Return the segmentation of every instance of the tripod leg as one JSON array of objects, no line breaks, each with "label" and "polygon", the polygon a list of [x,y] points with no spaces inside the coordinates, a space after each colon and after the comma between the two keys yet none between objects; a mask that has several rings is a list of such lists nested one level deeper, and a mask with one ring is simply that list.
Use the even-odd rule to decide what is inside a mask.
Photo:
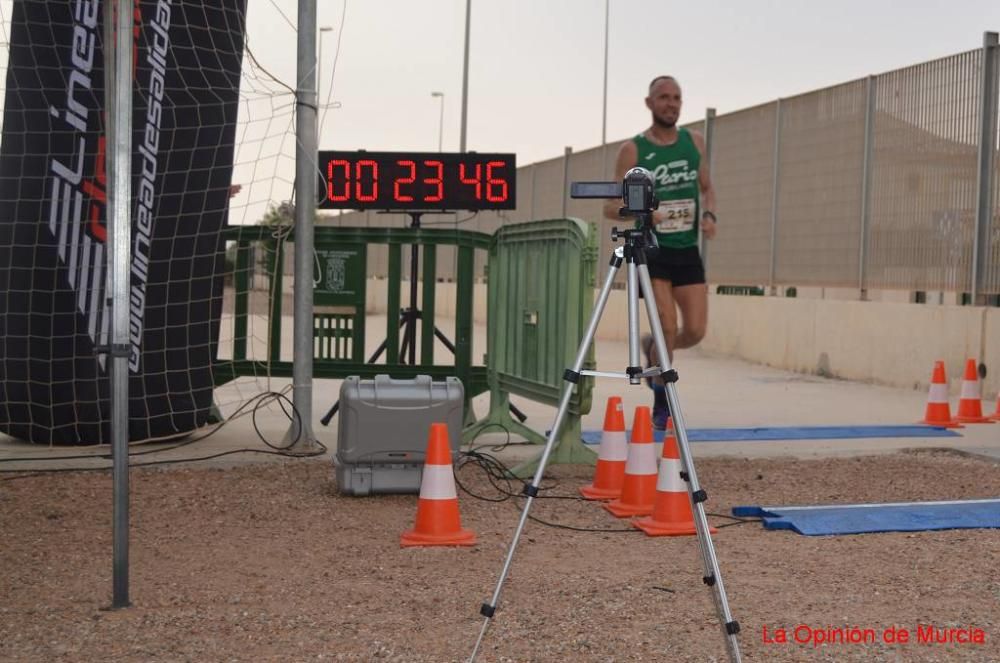
[{"label": "tripod leg", "polygon": [[339,399],[331,407],[321,420],[321,425],[328,426],[333,416],[335,416],[339,409]]},{"label": "tripod leg", "polygon": [[455,346],[435,325],[434,330],[434,334],[453,355],[455,352]]},{"label": "tripod leg", "polygon": [[675,433],[681,458],[683,471],[682,478],[687,481],[689,493],[694,511],[694,522],[701,550],[704,567],[703,581],[712,589],[716,607],[726,638],[731,660],[735,663],[742,661],[737,636],[740,629],[738,622],[732,618],[705,512],[704,504],[708,494],[700,488],[689,446],[683,417],[676,388],[677,373],[672,369],[654,298],[647,266],[643,260],[637,267],[639,283],[643,293],[651,330],[660,361],[660,369],[666,386],[668,403],[673,420]]},{"label": "tripod leg", "polygon": [[491,600],[481,606],[480,612],[485,618],[473,651],[468,662],[473,663],[498,605],[499,598],[503,584],[509,572],[516,548],[525,526],[530,508],[537,493],[549,458],[567,413],[574,386],[578,382],[587,354],[608,299],[614,278],[622,262],[622,250],[619,246],[612,258],[608,275],[599,295],[583,338],[571,369],[567,369],[564,375],[565,384],[555,419],[552,425],[535,474],[530,484],[525,485],[524,492],[526,499],[518,525],[508,551],[507,556]]},{"label": "tripod leg", "polygon": [[[376,363],[381,355],[386,351],[387,347],[388,341],[384,339],[366,363],[371,364]],[[339,399],[331,407],[321,420],[322,425],[327,426],[333,417],[339,411]],[[407,322],[405,316],[401,313],[400,328]],[[400,350],[400,357],[405,353],[405,349]],[[405,337],[404,342],[405,345]]]}]

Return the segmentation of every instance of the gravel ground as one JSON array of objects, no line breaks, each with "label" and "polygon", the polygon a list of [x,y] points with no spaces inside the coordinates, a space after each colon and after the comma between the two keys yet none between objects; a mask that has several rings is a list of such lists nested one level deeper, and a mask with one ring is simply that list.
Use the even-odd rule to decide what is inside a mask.
[{"label": "gravel ground", "polygon": [[[416,496],[347,497],[338,494],[327,462],[303,460],[225,468],[190,466],[132,472],[130,609],[109,611],[112,575],[111,480],[108,474],[76,473],[38,475],[0,481],[0,661],[460,661],[468,658],[482,623],[478,606],[492,594],[518,519],[517,499],[489,503],[459,492],[463,525],[479,534],[477,547],[400,549],[399,534],[413,525]],[[1000,661],[1000,530],[964,530],[813,538],[767,530],[753,522],[723,528],[713,537],[733,616],[743,624],[739,639],[747,661]],[[694,537],[654,539],[630,530],[593,503],[573,499],[538,499],[530,514],[551,523],[607,532],[576,531],[528,523],[479,661],[725,661],[728,657]],[[927,452],[847,459],[793,460],[704,459],[697,462],[710,513],[728,514],[733,505],[957,499],[1000,496],[1000,467],[982,459]],[[818,629],[856,627],[877,632],[877,643],[794,643],[796,627]],[[915,642],[919,625],[982,630],[985,644],[922,644]],[[575,495],[577,486],[589,482],[591,468],[559,465],[547,472],[544,495]],[[462,485],[482,496],[498,497],[483,469],[470,463],[456,472]],[[885,644],[882,631],[895,625],[911,633],[910,644]],[[765,642],[764,628],[773,641],[783,628],[790,643]],[[717,527],[731,520],[710,516]]]}]

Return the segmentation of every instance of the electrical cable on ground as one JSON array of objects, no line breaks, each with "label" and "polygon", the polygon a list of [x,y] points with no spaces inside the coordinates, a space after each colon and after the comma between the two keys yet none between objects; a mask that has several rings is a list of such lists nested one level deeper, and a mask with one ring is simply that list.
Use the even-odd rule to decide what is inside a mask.
[{"label": "electrical cable on ground", "polygon": [[[129,468],[135,468],[203,461],[240,453],[253,453],[294,458],[303,458],[320,456],[328,452],[328,448],[316,439],[319,450],[302,453],[288,451],[298,442],[298,435],[285,446],[272,444],[261,431],[257,423],[257,414],[260,409],[274,402],[278,403],[286,417],[292,421],[299,421],[300,416],[290,399],[282,392],[264,392],[249,399],[231,415],[208,431],[179,443],[156,449],[129,453],[130,458],[179,449],[203,440],[213,435],[231,421],[247,415],[251,415],[253,427],[260,440],[271,450],[247,448],[234,449],[204,456],[133,463],[129,463]],[[111,465],[98,467],[71,467],[63,468],[19,470],[13,469],[0,469],[0,474],[12,474],[17,476],[1,478],[7,480],[58,472],[83,472],[106,471],[111,470]],[[99,454],[81,454],[42,458],[41,457],[0,459],[0,463],[21,462],[51,462],[73,460],[95,459],[111,461],[112,457],[109,452]],[[251,404],[253,409],[245,412]],[[301,425],[297,425],[297,430],[301,431]],[[286,408],[286,401],[290,410]]]},{"label": "electrical cable on ground", "polygon": [[[478,447],[471,447],[462,453],[455,468],[455,481],[460,490],[477,500],[496,503],[504,502],[514,498],[525,498],[523,493],[514,489],[516,482],[524,485],[524,481],[513,474],[505,464],[493,455],[478,450],[487,448],[493,451],[501,451],[511,445],[527,445],[531,442],[511,442],[510,431],[500,424],[491,424],[485,428],[494,427],[500,428],[506,435],[506,439],[502,444],[493,446],[484,444]],[[492,487],[500,496],[492,497],[476,494],[460,481],[458,474],[461,469],[471,464],[484,471]],[[623,529],[610,529],[584,528],[554,523],[529,515],[529,520],[551,527],[576,531],[605,533],[616,532],[640,532],[633,528]],[[719,529],[750,523],[760,522],[760,518],[741,518],[720,513],[707,512],[706,515],[736,521],[713,526]],[[565,495],[539,495],[535,499],[557,499],[579,501],[591,501],[579,496]],[[557,481],[548,486],[539,486],[539,491],[551,490],[559,486]]]}]

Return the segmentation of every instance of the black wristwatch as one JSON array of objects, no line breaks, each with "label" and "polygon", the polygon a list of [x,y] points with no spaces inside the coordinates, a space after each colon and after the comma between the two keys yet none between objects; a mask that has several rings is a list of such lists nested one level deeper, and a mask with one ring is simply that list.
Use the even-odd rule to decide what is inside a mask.
[{"label": "black wristwatch", "polygon": [[702,216],[705,217],[710,217],[713,222],[717,224],[717,219],[716,215],[712,212],[707,210],[702,212]]}]

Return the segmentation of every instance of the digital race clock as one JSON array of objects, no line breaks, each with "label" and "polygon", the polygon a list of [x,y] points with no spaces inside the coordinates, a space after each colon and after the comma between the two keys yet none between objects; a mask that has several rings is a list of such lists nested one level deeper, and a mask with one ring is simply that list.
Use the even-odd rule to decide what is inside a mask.
[{"label": "digital race clock", "polygon": [[319,151],[319,164],[322,174],[319,190],[322,195],[319,209],[433,210],[473,210],[514,209],[516,204],[515,187],[516,175],[515,154],[459,153],[357,152]]}]

